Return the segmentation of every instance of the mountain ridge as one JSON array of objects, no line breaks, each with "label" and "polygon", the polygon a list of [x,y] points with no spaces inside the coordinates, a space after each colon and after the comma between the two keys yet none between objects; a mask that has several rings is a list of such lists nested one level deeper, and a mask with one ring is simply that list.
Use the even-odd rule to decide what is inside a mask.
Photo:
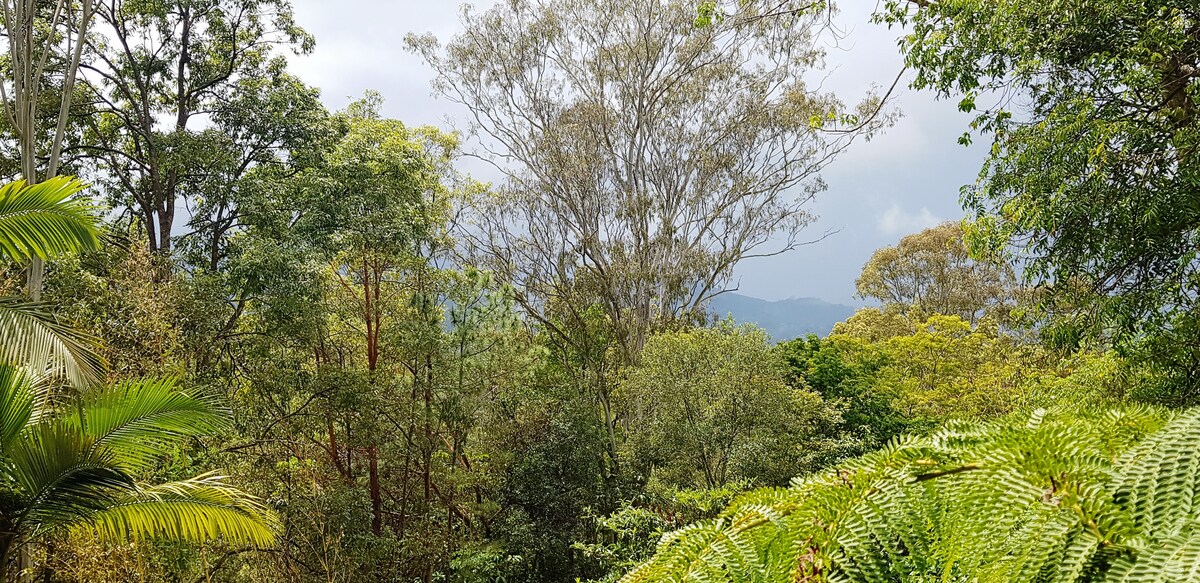
[{"label": "mountain ridge", "polygon": [[719,318],[730,316],[738,323],[750,323],[760,326],[769,333],[774,340],[783,341],[812,334],[824,336],[830,332],[835,324],[853,315],[857,308],[847,305],[834,303],[811,297],[795,297],[782,300],[765,300],[732,292],[727,292],[710,299],[708,311]]}]

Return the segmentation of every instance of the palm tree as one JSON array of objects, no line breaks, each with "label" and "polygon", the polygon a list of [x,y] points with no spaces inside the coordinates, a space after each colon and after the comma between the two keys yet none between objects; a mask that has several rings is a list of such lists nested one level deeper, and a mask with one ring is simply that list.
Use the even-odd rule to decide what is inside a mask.
[{"label": "palm tree", "polygon": [[[36,258],[43,260],[99,247],[97,222],[91,206],[81,197],[76,196],[86,185],[75,178],[62,176],[31,186],[20,180],[0,187],[0,258],[20,263]],[[104,363],[95,350],[95,340],[58,321],[46,303],[26,300],[20,297],[0,297],[0,362],[20,364],[36,376],[64,376],[75,385],[84,386],[99,380]]]},{"label": "palm tree", "polygon": [[[138,479],[171,453],[178,440],[208,435],[226,426],[226,415],[210,400],[179,391],[173,380],[128,381],[105,387],[96,387],[105,364],[96,351],[96,341],[54,318],[48,304],[15,297],[0,297],[0,583],[5,582],[14,558],[40,538],[58,532],[83,530],[108,540],[159,537],[199,542],[218,538],[261,546],[271,544],[276,526],[276,516],[257,499],[238,490],[213,473],[161,484],[145,484]],[[15,261],[50,258],[99,246],[96,216],[85,200],[75,196],[85,185],[72,177],[59,177],[31,186],[19,181],[0,187],[0,257]],[[57,399],[51,387],[63,377],[80,389],[72,400]]]},{"label": "palm tree", "polygon": [[105,540],[124,540],[157,537],[200,542],[217,538],[263,546],[273,542],[275,515],[260,502],[225,483],[222,477],[209,472],[190,479],[153,485],[140,484],[136,478],[170,455],[178,440],[210,434],[224,427],[226,415],[209,400],[181,392],[172,380],[126,381],[103,389],[88,391],[66,403],[55,403],[46,389],[34,383],[18,368],[0,364],[0,582],[17,550],[46,535],[75,529],[93,533]]}]

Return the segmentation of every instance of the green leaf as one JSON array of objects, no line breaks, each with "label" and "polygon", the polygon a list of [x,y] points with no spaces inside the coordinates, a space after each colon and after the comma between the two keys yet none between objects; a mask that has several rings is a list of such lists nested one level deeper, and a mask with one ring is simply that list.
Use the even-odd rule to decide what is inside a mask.
[{"label": "green leaf", "polygon": [[59,176],[31,186],[22,181],[13,182],[0,187],[0,252],[10,260],[21,261],[36,257],[45,259],[99,247],[97,220],[89,201],[75,196],[87,186],[73,177]]},{"label": "green leaf", "polygon": [[85,394],[74,408],[75,413],[65,418],[66,422],[94,440],[93,448],[109,450],[115,461],[131,471],[151,467],[159,458],[169,455],[175,442],[180,438],[208,435],[227,426],[226,414],[210,401],[177,390],[175,379],[144,379],[118,383],[114,386]]},{"label": "green leaf", "polygon": [[227,541],[265,546],[272,544],[279,525],[273,513],[256,498],[246,494],[224,482],[224,478],[214,473],[207,473],[191,479],[147,487],[90,516],[88,522],[80,525],[80,529],[94,532],[105,540],[135,540],[147,538],[164,538],[195,542],[203,542],[220,538]]},{"label": "green leaf", "polygon": [[49,304],[38,302],[29,302],[16,297],[0,297],[0,362],[22,366],[37,378],[44,375],[65,377],[76,386],[85,386],[99,380],[105,363],[97,352],[97,340],[60,321],[51,313]]}]

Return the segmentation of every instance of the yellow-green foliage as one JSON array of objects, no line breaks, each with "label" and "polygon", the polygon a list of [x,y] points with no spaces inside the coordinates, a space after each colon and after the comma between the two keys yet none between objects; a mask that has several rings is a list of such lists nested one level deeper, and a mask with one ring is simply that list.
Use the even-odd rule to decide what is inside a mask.
[{"label": "yellow-green foliage", "polygon": [[781,488],[755,491],[738,498],[718,517],[663,536],[655,556],[623,579],[624,583],[678,581],[762,582],[823,581],[1168,582],[1200,581],[1200,522],[1196,512],[1200,496],[1200,408],[1176,413],[1150,408],[1130,408],[1098,414],[1037,413],[988,424],[953,422],[929,436],[900,438],[882,450]]},{"label": "yellow-green foliage", "polygon": [[936,421],[951,419],[992,419],[1017,411],[1068,403],[1112,404],[1120,400],[1123,370],[1115,355],[1083,352],[1063,358],[1036,345],[1023,343],[1005,334],[987,319],[974,326],[957,316],[934,315],[927,317],[868,308],[861,310],[845,322],[838,324],[829,338],[847,353],[867,351],[882,355],[886,363],[873,381],[873,390],[890,398],[893,406],[908,419]]}]

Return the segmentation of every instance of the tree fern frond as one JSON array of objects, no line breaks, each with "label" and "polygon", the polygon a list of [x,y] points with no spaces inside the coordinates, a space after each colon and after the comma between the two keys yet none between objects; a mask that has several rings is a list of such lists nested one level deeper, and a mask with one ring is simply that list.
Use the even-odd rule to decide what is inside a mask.
[{"label": "tree fern frond", "polygon": [[791,488],[754,492],[739,497],[717,518],[664,536],[655,556],[630,574],[626,581],[691,580],[784,582],[821,580],[872,583],[880,581],[1078,582],[1116,580],[1134,582],[1193,581],[1200,570],[1200,503],[1200,410],[1175,414],[1148,407],[1135,407],[1102,414],[1050,411],[990,424],[951,423],[926,437],[897,439],[880,451],[847,462],[830,471],[795,480]]},{"label": "tree fern frond", "polygon": [[1141,549],[1135,558],[1128,556],[1116,561],[1105,580],[1115,583],[1200,583],[1200,531],[1193,526],[1148,548]]},{"label": "tree fern frond", "polygon": [[1161,429],[1124,454],[1117,463],[1122,477],[1113,484],[1113,496],[1130,511],[1131,516],[1144,530],[1151,531],[1164,538],[1173,536],[1191,524],[1200,508],[1200,409],[1182,413]]}]

